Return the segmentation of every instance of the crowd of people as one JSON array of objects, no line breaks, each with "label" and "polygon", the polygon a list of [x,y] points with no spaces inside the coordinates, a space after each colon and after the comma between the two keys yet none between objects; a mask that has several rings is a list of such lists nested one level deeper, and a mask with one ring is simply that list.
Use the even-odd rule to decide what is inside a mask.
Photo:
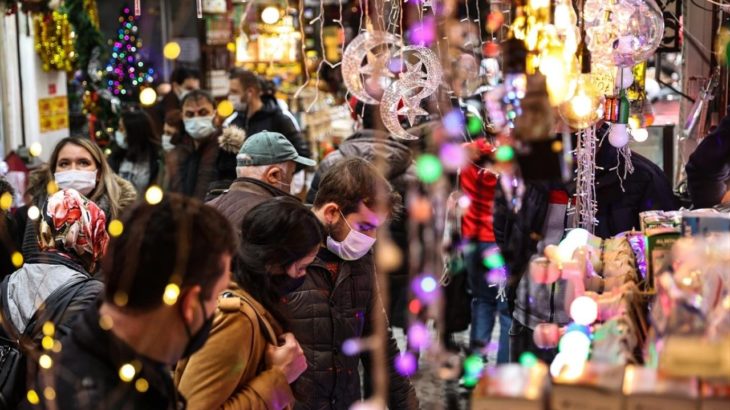
[{"label": "crowd of people", "polygon": [[[93,141],[75,136],[58,142],[47,163],[30,174],[24,205],[0,214],[2,343],[15,360],[2,362],[0,401],[19,408],[78,409],[285,409],[345,409],[370,395],[371,360],[362,352],[343,352],[343,343],[374,334],[373,317],[386,313],[392,326],[406,327],[410,271],[408,197],[419,192],[414,149],[385,133],[377,108],[353,103],[361,127],[318,165],[293,115],[272,95],[270,85],[251,72],[239,69],[230,72],[230,100],[236,109],[229,118],[219,118],[214,97],[200,88],[196,72],[180,68],[171,76],[172,89],[152,111],[131,107],[122,111],[108,157]],[[517,360],[522,352],[531,351],[549,362],[556,352],[535,347],[531,333],[538,323],[568,324],[560,305],[566,282],[547,286],[529,282],[524,274],[530,259],[561,239],[569,225],[568,207],[576,186],[556,181],[528,180],[520,209],[511,206],[490,163],[497,148],[485,130],[463,146],[469,157],[454,182],[468,200],[468,207],[458,206],[455,252],[463,253],[468,286],[456,299],[470,299],[470,342],[467,351],[485,357],[495,349],[498,364]],[[615,170],[627,167],[627,159],[605,142],[597,151],[597,234],[605,238],[639,226],[639,212],[654,209],[670,210],[678,207],[670,183],[658,167],[638,154],[632,155],[633,172],[622,177]],[[400,353],[390,326],[382,342],[388,365],[388,408],[414,409],[420,406],[411,380],[397,372],[393,364]],[[385,233],[402,252],[403,262],[389,273],[389,304],[384,306],[376,276],[374,245]],[[494,251],[503,254],[508,275],[497,282],[488,277],[484,259]],[[292,180],[302,169],[315,173],[306,198],[293,195]],[[144,198],[151,186],[165,193],[158,199]],[[500,329],[497,342],[490,341],[496,323]],[[3,194],[14,188],[0,179]]]}]

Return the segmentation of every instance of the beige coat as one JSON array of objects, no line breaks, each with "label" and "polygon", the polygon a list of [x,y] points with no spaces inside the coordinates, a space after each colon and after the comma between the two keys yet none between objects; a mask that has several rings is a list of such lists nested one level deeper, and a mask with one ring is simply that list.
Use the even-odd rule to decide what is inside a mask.
[{"label": "beige coat", "polygon": [[175,375],[175,384],[186,399],[189,410],[229,409],[233,410],[254,409],[281,410],[288,407],[294,403],[294,396],[284,375],[280,370],[267,369],[265,363],[265,352],[268,344],[273,344],[282,332],[278,324],[265,309],[246,292],[233,283],[229,287],[230,294],[219,298],[218,304],[211,333],[204,347],[189,358],[178,363]]}]

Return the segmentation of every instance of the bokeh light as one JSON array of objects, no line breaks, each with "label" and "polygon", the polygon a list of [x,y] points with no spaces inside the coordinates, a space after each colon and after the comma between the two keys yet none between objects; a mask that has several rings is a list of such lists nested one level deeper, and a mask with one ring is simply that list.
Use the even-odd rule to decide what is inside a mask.
[{"label": "bokeh light", "polygon": [[416,373],[417,367],[417,360],[414,354],[410,352],[405,352],[395,357],[394,362],[394,366],[397,372],[401,375],[405,377],[411,376]]},{"label": "bokeh light", "polygon": [[418,299],[414,299],[409,302],[408,307],[410,313],[414,315],[418,315],[422,309],[422,305],[421,303]]},{"label": "bokeh light", "polygon": [[570,310],[570,316],[577,324],[587,326],[596,321],[598,314],[598,307],[596,301],[587,296],[579,296],[571,303]]},{"label": "bokeh light", "polygon": [[151,185],[147,190],[145,194],[145,199],[150,205],[154,205],[159,204],[162,200],[164,195],[162,189],[156,185]]},{"label": "bokeh light", "polygon": [[49,369],[53,366],[53,361],[50,356],[46,354],[42,354],[39,358],[39,365],[44,369]]},{"label": "bokeh light", "polygon": [[40,398],[35,390],[31,389],[32,390],[28,390],[26,397],[26,398],[30,404],[36,405],[40,403]]},{"label": "bokeh light", "polygon": [[531,368],[535,366],[538,362],[538,360],[534,353],[528,351],[523,353],[522,353],[519,359],[519,363],[524,367],[527,368]]},{"label": "bokeh light", "polygon": [[559,351],[568,355],[578,360],[586,360],[590,353],[590,346],[591,342],[589,337],[582,332],[577,331],[566,332],[560,340],[559,345]]},{"label": "bokeh light", "polygon": [[30,145],[29,150],[30,155],[34,157],[39,157],[42,153],[42,146],[39,142],[35,142]]},{"label": "bokeh light", "polygon": [[122,365],[119,370],[119,378],[123,381],[127,383],[131,382],[134,378],[136,374],[136,370],[134,366],[129,363],[125,363],[127,364]]},{"label": "bokeh light", "polygon": [[464,166],[467,162],[467,155],[466,151],[461,144],[453,143],[446,143],[441,146],[439,153],[439,157],[445,169],[449,171],[455,171]]},{"label": "bokeh light", "polygon": [[464,129],[464,116],[461,110],[455,109],[445,115],[443,119],[443,124],[447,132],[450,137],[458,137],[462,136]]},{"label": "bokeh light", "polygon": [[342,351],[344,355],[350,356],[354,356],[360,353],[362,349],[361,348],[361,343],[359,339],[352,338],[345,341],[342,346]]},{"label": "bokeh light", "polygon": [[480,377],[484,369],[485,365],[484,359],[479,355],[473,354],[466,358],[463,365],[464,367],[465,375],[478,378]]},{"label": "bokeh light", "polygon": [[414,349],[418,349],[427,348],[430,344],[430,335],[427,327],[423,323],[419,322],[415,322],[408,328],[407,337],[408,342],[410,346]]},{"label": "bokeh light", "polygon": [[226,99],[227,100],[223,100],[218,104],[217,108],[217,112],[220,117],[225,118],[226,118],[233,114],[234,110],[234,105],[230,101]]},{"label": "bokeh light", "polygon": [[108,230],[109,234],[113,237],[117,237],[121,235],[123,232],[124,228],[123,224],[120,220],[116,219],[114,219],[109,223]]},{"label": "bokeh light", "polygon": [[8,192],[4,192],[0,198],[0,208],[2,211],[6,211],[10,209],[12,207],[13,201],[13,195]]},{"label": "bokeh light", "polygon": [[173,283],[169,283],[166,287],[163,294],[163,302],[168,305],[171,306],[176,303],[180,293],[180,289],[178,285]]},{"label": "bokeh light", "polygon": [[506,162],[511,161],[514,157],[514,148],[508,145],[503,145],[498,147],[495,153],[495,159],[500,162]]},{"label": "bokeh light", "polygon": [[29,219],[34,221],[38,219],[40,216],[40,211],[38,207],[34,205],[33,205],[28,208],[28,210],[27,214]]},{"label": "bokeh light", "polygon": [[144,106],[150,106],[154,104],[157,100],[157,94],[153,87],[147,87],[140,92],[139,97],[140,103]]},{"label": "bokeh light", "polygon": [[174,60],[178,58],[181,52],[181,48],[178,43],[173,41],[174,42],[169,42],[164,46],[163,50],[163,54],[165,58],[170,60]]},{"label": "bokeh light", "polygon": [[431,184],[439,180],[443,171],[442,165],[437,157],[431,154],[423,154],[417,160],[416,165],[417,175],[421,181],[427,184]]},{"label": "bokeh light", "polygon": [[11,258],[11,262],[15,268],[19,268],[23,265],[24,261],[23,255],[20,252],[16,251],[12,253]]}]

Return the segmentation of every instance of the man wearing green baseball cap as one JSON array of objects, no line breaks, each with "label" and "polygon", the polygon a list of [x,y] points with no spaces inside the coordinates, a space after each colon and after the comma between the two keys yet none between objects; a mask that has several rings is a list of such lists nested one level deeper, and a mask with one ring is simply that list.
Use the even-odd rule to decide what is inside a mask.
[{"label": "man wearing green baseball cap", "polygon": [[282,134],[268,131],[263,131],[247,137],[236,156],[237,163],[236,172],[238,177],[226,192],[208,203],[227,217],[239,235],[241,222],[248,211],[259,203],[275,197],[284,196],[289,196],[290,186],[297,164],[307,167],[314,166],[316,162],[308,158],[300,156],[292,144]]}]

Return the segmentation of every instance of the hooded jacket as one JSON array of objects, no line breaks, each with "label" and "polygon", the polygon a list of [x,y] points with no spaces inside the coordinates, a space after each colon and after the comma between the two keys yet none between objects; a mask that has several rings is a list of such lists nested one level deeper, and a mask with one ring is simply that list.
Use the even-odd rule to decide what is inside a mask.
[{"label": "hooded jacket", "polygon": [[[292,386],[297,400],[295,409],[330,410],[348,410],[353,403],[361,400],[361,387],[358,366],[361,358],[359,354],[349,355],[341,350],[343,343],[349,339],[366,337],[372,334],[372,315],[383,314],[383,306],[377,289],[372,252],[357,261],[342,261],[323,247],[314,262],[307,269],[307,274],[302,285],[287,295],[285,301],[290,317],[289,325],[304,352],[307,359],[308,368]],[[389,409],[417,409],[418,405],[414,390],[409,380],[398,374],[393,367],[394,359],[400,354],[392,334],[389,330],[386,344],[389,373]],[[337,275],[333,275],[328,268],[328,264],[339,260],[339,269]],[[371,365],[368,360],[363,360],[363,365],[367,368]]]},{"label": "hooded jacket", "polygon": [[263,107],[249,118],[246,117],[246,113],[237,112],[237,116],[230,124],[243,129],[248,136],[264,131],[276,132],[285,136],[292,144],[299,155],[308,158],[312,158],[312,154],[307,140],[301,133],[293,122],[281,109],[274,98],[266,96],[262,96]]},{"label": "hooded jacket", "polygon": [[703,139],[689,159],[686,168],[688,188],[694,208],[708,208],[720,204],[724,195],[728,190],[728,184],[730,184],[730,116],[726,116],[721,122],[717,128]]},{"label": "hooded jacket", "polygon": [[295,398],[284,374],[279,370],[266,368],[265,357],[267,345],[277,343],[277,339],[282,333],[282,329],[270,313],[248,293],[232,282],[227,291],[219,299],[210,335],[203,347],[189,358],[178,363],[175,374],[175,384],[187,400],[188,409],[263,410],[280,410],[292,404]]}]

